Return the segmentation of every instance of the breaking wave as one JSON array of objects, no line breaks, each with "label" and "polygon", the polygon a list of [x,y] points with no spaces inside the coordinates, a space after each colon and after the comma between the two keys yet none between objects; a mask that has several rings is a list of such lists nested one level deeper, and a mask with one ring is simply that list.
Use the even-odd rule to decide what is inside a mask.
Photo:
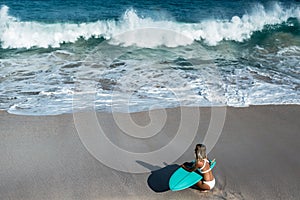
[{"label": "breaking wave", "polygon": [[[128,46],[135,45],[141,47],[146,47],[153,48],[159,46],[173,47],[186,45],[190,44],[194,41],[202,41],[208,45],[213,46],[224,40],[230,40],[240,42],[250,39],[255,32],[264,30],[266,26],[279,25],[286,22],[291,18],[300,19],[300,7],[284,8],[279,3],[274,3],[273,7],[268,9],[258,3],[249,13],[246,13],[242,16],[234,16],[230,19],[210,19],[203,20],[197,23],[186,23],[169,20],[155,20],[150,17],[139,16],[134,9],[128,9],[119,20],[112,19],[110,20],[99,20],[94,22],[78,23],[45,23],[33,21],[22,21],[13,16],[9,15],[9,7],[4,5],[0,10],[0,36],[1,46],[3,49],[16,48],[26,48],[39,47],[43,48],[54,47],[58,47],[64,43],[74,43],[80,38],[87,40],[91,38],[103,38],[106,40],[110,40],[112,44]],[[172,33],[176,32],[175,37]]]}]

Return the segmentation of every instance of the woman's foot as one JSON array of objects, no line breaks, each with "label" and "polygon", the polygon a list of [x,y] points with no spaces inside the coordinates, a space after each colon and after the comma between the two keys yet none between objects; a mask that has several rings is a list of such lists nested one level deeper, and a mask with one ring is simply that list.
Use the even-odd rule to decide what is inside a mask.
[{"label": "woman's foot", "polygon": [[209,192],[209,190],[200,190],[201,193],[205,193]]}]

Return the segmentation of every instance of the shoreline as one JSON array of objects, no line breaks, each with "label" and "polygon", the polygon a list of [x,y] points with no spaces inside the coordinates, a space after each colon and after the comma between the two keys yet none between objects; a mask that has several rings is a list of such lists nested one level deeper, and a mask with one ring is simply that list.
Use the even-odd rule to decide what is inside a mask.
[{"label": "shoreline", "polygon": [[[93,112],[100,113],[105,113],[109,114],[113,113],[122,114],[131,114],[142,113],[151,111],[162,110],[166,109],[166,110],[182,108],[192,108],[207,109],[224,107],[227,109],[240,109],[258,107],[271,107],[276,106],[274,107],[280,106],[278,107],[287,106],[293,106],[297,107],[300,106],[300,104],[258,104],[260,105],[256,105],[236,106],[221,105],[203,106],[184,106],[172,107],[160,108],[156,108],[148,110],[144,110],[128,112],[114,112],[106,110],[100,111],[96,110],[92,110]],[[9,112],[9,111],[4,109],[0,109],[0,114],[2,113],[6,113],[10,115],[20,116],[37,117],[57,116],[66,115],[73,115],[74,113],[83,112],[90,112],[89,108],[88,110],[83,109],[79,111],[68,112],[56,114],[26,114]]]},{"label": "shoreline", "polygon": [[[203,132],[207,131],[211,114],[211,108],[197,107],[183,107],[182,110],[199,109],[201,114],[196,137],[185,153],[178,159],[165,167],[161,168],[150,163],[139,163],[152,172],[137,174],[122,172],[112,169],[101,163],[90,154],[81,142],[74,124],[73,114],[65,114],[49,116],[30,116],[9,114],[5,111],[0,111],[0,199],[147,199],[226,199],[297,199],[300,195],[300,187],[298,183],[300,176],[300,159],[298,155],[300,138],[299,129],[300,105],[264,105],[262,106],[236,107],[226,107],[226,120],[220,136],[216,144],[208,156],[217,160],[217,164],[214,171],[217,182],[215,189],[207,194],[203,194],[192,188],[177,192],[170,192],[166,186],[168,176],[180,164],[193,158],[194,145],[203,139]],[[124,135],[112,121],[112,113],[97,112],[97,117],[105,126],[109,139],[120,147],[128,150],[137,152],[150,151],[161,148],[165,145],[178,129],[180,120],[180,108],[167,108],[167,113],[169,117],[161,132],[167,136],[159,141],[155,137],[149,142],[130,143],[130,137]],[[136,123],[145,126],[149,121],[149,112],[129,113]],[[160,117],[160,113],[153,111],[153,117]],[[149,149],[142,149],[146,145]],[[194,116],[189,116],[192,120]]]}]

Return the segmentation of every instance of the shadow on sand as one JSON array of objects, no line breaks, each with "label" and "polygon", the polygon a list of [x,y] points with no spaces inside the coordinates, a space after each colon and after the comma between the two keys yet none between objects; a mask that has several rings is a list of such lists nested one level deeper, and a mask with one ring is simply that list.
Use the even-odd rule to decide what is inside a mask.
[{"label": "shadow on sand", "polygon": [[169,190],[169,180],[171,176],[180,166],[176,164],[169,165],[165,164],[166,166],[162,168],[157,166],[154,166],[150,164],[146,163],[142,161],[135,161],[139,164],[152,171],[147,181],[149,187],[154,191],[158,193],[163,192],[165,192]]}]

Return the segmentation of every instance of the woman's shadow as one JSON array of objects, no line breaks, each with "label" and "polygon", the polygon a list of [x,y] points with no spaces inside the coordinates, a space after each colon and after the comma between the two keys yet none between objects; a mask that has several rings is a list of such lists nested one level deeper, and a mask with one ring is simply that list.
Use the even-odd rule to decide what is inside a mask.
[{"label": "woman's shadow", "polygon": [[164,163],[166,166],[162,168],[157,166],[154,166],[148,163],[142,162],[144,161],[135,161],[139,164],[152,171],[147,181],[149,187],[154,191],[159,193],[160,192],[165,192],[169,190],[170,190],[169,185],[169,180],[172,175],[180,166],[176,164],[168,165],[165,163]]}]

